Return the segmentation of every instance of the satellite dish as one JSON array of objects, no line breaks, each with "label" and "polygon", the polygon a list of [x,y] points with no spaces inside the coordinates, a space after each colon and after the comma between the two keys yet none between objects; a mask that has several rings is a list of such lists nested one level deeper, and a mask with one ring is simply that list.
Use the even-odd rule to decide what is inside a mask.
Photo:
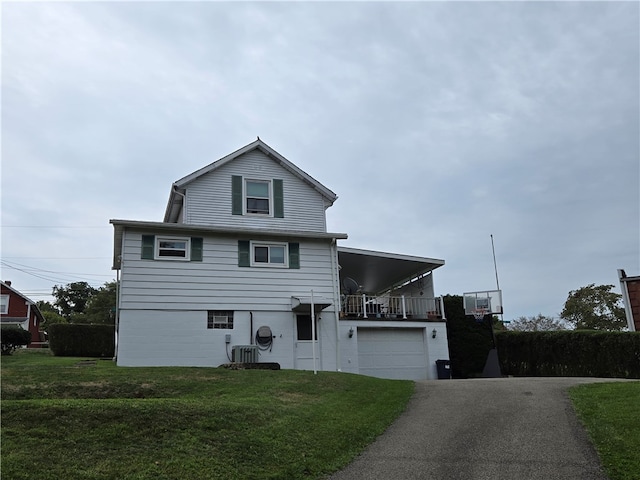
[{"label": "satellite dish", "polygon": [[353,279],[349,277],[345,277],[342,282],[344,291],[345,291],[345,294],[349,295],[353,295],[357,293],[360,288],[359,284]]}]

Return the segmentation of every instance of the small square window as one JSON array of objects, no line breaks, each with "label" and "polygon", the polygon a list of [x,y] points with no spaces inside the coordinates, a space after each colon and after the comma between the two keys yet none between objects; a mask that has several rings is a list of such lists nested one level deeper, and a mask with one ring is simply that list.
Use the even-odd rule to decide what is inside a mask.
[{"label": "small square window", "polygon": [[207,329],[233,329],[233,311],[217,311],[208,311],[207,320]]},{"label": "small square window", "polygon": [[245,207],[246,213],[251,214],[270,215],[270,200],[271,196],[270,191],[270,181],[252,180],[246,180],[245,185]]}]

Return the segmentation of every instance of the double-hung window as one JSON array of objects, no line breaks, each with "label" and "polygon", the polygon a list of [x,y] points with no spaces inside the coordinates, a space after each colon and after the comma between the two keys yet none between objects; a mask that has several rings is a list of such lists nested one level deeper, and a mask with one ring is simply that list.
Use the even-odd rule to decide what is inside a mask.
[{"label": "double-hung window", "polygon": [[254,266],[275,266],[288,267],[288,262],[287,243],[274,243],[252,242],[251,246],[252,264]]},{"label": "double-hung window", "polygon": [[232,175],[232,190],[231,203],[233,215],[258,215],[276,218],[284,218],[284,188],[282,179],[268,179],[246,178],[236,175]]},{"label": "double-hung window", "polygon": [[271,181],[255,180],[251,180],[247,179],[245,182],[245,210],[247,214],[250,214],[271,215]]},{"label": "double-hung window", "polygon": [[3,314],[8,314],[9,302],[10,295],[0,295],[0,313]]}]

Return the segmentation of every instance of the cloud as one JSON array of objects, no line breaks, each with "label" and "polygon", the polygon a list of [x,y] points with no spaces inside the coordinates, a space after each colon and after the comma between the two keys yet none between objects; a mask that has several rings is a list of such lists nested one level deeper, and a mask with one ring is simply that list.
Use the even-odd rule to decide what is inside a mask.
[{"label": "cloud", "polygon": [[[2,228],[3,256],[46,256],[27,253],[54,250],[64,257],[103,255],[102,263],[85,262],[87,273],[104,273],[113,246],[108,218],[161,220],[170,183],[252,141],[257,135],[340,196],[327,215],[329,230],[349,233],[348,245],[445,259],[447,263],[433,278],[440,294],[492,288],[495,282],[489,237],[493,233],[508,316],[558,313],[569,290],[591,283],[616,283],[616,268],[640,269],[639,37],[638,4],[622,2],[228,3],[111,3],[11,3],[2,6],[2,224],[80,226],[105,225],[105,229],[63,229],[38,232]],[[67,265],[38,265],[63,272]]]}]

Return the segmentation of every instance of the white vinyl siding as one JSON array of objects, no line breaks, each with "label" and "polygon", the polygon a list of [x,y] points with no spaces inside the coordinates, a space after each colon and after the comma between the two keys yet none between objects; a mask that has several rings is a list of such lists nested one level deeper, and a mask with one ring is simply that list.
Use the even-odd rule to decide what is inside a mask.
[{"label": "white vinyl siding", "polygon": [[300,269],[268,268],[253,268],[249,270],[238,266],[238,241],[233,237],[203,238],[203,262],[153,262],[141,260],[141,234],[127,231],[124,236],[122,283],[120,305],[121,309],[178,310],[210,310],[214,307],[220,310],[270,310],[291,311],[291,296],[308,296],[312,288],[315,295],[333,298],[330,241],[300,241]]},{"label": "white vinyl siding", "polygon": [[[186,212],[184,216],[184,223],[203,225],[215,225],[223,227],[284,229],[301,231],[326,232],[325,200],[320,193],[258,150],[254,150],[215,170],[193,181],[186,186]],[[233,175],[241,176],[245,179],[271,181],[278,179],[283,180],[284,218],[275,218],[270,215],[258,214],[232,215],[232,183],[231,179]],[[243,210],[246,210],[246,199],[243,195]]]}]

